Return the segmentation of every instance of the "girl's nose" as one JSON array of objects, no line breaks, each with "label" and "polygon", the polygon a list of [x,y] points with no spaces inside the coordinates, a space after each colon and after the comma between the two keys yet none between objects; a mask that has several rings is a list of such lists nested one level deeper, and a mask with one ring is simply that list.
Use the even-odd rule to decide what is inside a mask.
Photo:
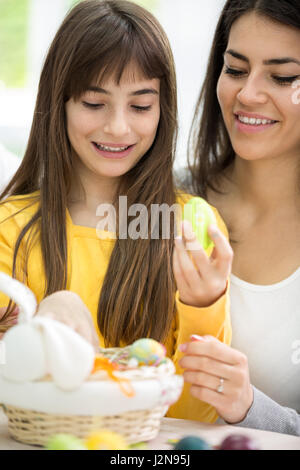
[{"label": "girl's nose", "polygon": [[116,137],[120,136],[121,137],[127,135],[130,131],[130,127],[127,116],[125,115],[127,114],[122,111],[118,111],[111,113],[107,116],[107,120],[104,127],[104,132],[108,134],[112,135]]},{"label": "girl's nose", "polygon": [[262,80],[257,77],[253,77],[249,76],[244,85],[240,90],[237,97],[241,104],[246,106],[250,106],[267,103],[268,99],[267,93],[263,85]]}]

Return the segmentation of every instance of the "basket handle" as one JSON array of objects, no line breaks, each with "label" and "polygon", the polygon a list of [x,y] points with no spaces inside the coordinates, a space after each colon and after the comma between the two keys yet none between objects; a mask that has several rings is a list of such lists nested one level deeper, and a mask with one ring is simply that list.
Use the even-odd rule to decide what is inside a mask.
[{"label": "basket handle", "polygon": [[19,322],[29,322],[36,312],[37,308],[37,302],[35,297],[32,291],[24,284],[2,272],[0,272],[0,292],[2,292],[12,299],[20,308]]}]

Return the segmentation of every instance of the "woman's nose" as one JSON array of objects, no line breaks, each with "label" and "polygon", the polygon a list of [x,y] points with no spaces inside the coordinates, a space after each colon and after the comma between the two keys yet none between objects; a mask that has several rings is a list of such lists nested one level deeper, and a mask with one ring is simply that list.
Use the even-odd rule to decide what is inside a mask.
[{"label": "woman's nose", "polygon": [[113,112],[108,115],[107,118],[104,128],[104,131],[108,134],[112,135],[116,137],[120,136],[120,137],[128,134],[130,130],[130,126],[125,112],[120,110]]},{"label": "woman's nose", "polygon": [[240,90],[237,96],[238,99],[242,104],[250,106],[251,105],[261,104],[265,104],[268,100],[268,96],[263,83],[261,79],[257,77],[253,77],[249,76],[243,86]]}]

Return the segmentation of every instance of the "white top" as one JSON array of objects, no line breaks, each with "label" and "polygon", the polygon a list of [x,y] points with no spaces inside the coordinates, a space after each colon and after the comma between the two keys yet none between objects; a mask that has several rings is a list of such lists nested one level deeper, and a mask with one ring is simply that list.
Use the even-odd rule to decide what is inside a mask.
[{"label": "white top", "polygon": [[296,272],[282,282],[266,286],[254,285],[241,280],[235,276],[231,275],[231,313],[233,333],[232,346],[246,354],[249,364],[251,384],[282,406],[287,407],[300,411],[300,267]]}]

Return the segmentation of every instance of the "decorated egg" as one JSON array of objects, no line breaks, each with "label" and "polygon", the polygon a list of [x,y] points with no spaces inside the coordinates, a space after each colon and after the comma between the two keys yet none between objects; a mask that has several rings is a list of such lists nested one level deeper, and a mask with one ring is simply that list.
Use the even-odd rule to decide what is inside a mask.
[{"label": "decorated egg", "polygon": [[116,433],[111,431],[104,430],[102,431],[94,432],[89,435],[86,440],[85,444],[88,450],[127,450],[128,446],[122,436]]},{"label": "decorated egg", "polygon": [[224,439],[219,448],[219,450],[259,450],[258,446],[257,445],[252,439],[245,435],[233,434]]},{"label": "decorated egg", "polygon": [[214,244],[208,234],[208,227],[211,225],[216,225],[217,223],[215,215],[212,209],[208,203],[203,199],[199,197],[193,197],[184,207],[183,220],[188,221],[191,225],[194,232],[199,242],[205,250],[209,250],[213,248]]},{"label": "decorated egg", "polygon": [[131,345],[130,350],[130,357],[134,358],[138,361],[139,365],[151,365],[162,359],[166,356],[166,350],[164,346],[160,343],[152,339],[143,338],[136,341]]},{"label": "decorated egg", "polygon": [[204,440],[197,436],[196,436],[190,435],[192,436],[187,436],[178,441],[174,447],[175,450],[212,450],[211,446]]},{"label": "decorated egg", "polygon": [[57,434],[52,436],[51,437],[46,446],[47,451],[48,450],[87,450],[87,447],[85,447],[81,440],[72,435],[66,434]]}]

